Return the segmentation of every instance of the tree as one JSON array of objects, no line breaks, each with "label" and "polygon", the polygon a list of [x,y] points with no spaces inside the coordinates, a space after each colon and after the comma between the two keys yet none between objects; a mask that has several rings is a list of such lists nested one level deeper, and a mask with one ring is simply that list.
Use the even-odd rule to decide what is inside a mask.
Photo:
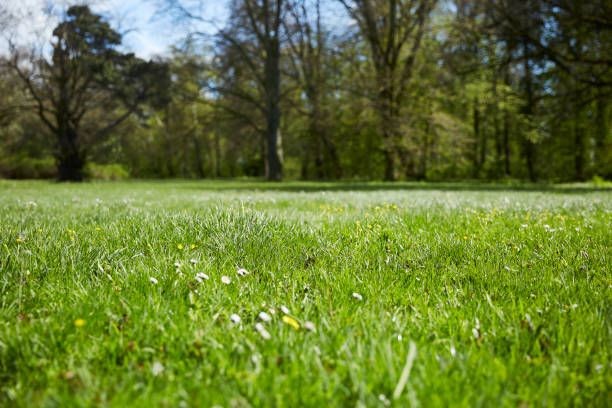
[{"label": "tree", "polygon": [[400,140],[399,128],[400,108],[406,93],[408,83],[412,75],[416,55],[419,50],[429,16],[436,2],[435,0],[339,0],[357,23],[361,33],[369,45],[371,61],[375,71],[375,108],[379,117],[383,141],[383,152],[385,160],[384,179],[395,180]]},{"label": "tree", "polygon": [[327,120],[328,116],[325,106],[325,102],[328,98],[330,90],[328,84],[331,76],[326,71],[325,60],[327,56],[327,35],[322,26],[320,0],[309,2],[305,0],[293,0],[289,5],[289,17],[286,21],[289,52],[293,74],[299,84],[299,88],[303,92],[306,108],[304,113],[307,118],[307,132],[306,151],[304,155],[302,177],[307,178],[310,158],[314,156],[315,175],[317,179],[341,178],[341,169],[336,145],[333,140]]},{"label": "tree", "polygon": [[[243,61],[261,91],[263,104],[261,108],[264,114],[266,123],[265,132],[265,175],[268,180],[282,180],[282,161],[280,152],[281,98],[281,34],[283,27],[282,23],[285,12],[285,5],[283,0],[240,0],[232,2],[230,22],[227,27],[219,32],[220,41],[228,48],[235,50],[235,55]],[[246,96],[252,103],[252,97]]]},{"label": "tree", "polygon": [[33,53],[27,55],[14,49],[10,65],[22,81],[33,102],[33,106],[40,120],[55,138],[55,156],[58,168],[58,178],[62,181],[83,181],[85,166],[90,148],[108,136],[114,128],[124,121],[146,101],[162,105],[165,100],[165,90],[169,80],[165,64],[143,61],[130,54],[121,53],[117,49],[121,42],[121,36],[100,16],[95,14],[86,6],[73,6],[68,9],[64,18],[53,31],[52,52],[50,60]]}]

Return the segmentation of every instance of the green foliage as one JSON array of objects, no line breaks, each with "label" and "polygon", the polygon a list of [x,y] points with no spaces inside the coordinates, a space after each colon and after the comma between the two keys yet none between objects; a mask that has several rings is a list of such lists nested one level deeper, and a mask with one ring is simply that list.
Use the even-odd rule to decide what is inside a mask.
[{"label": "green foliage", "polygon": [[[539,188],[529,185],[386,183],[132,182],[71,184],[0,181],[0,406],[384,406],[390,402],[395,406],[605,406],[609,399],[610,379],[609,312],[611,192],[584,185]],[[403,371],[411,341],[418,351],[403,391],[395,401],[392,396]],[[287,306],[297,330],[281,319]],[[259,322],[270,336],[267,340],[254,328]],[[250,273],[241,277],[236,269],[245,267]],[[305,329],[308,320],[314,324],[315,332]],[[239,314],[240,322],[232,323],[231,314]],[[266,311],[270,321],[258,317]]]},{"label": "green foliage", "polygon": [[0,177],[4,178],[25,179],[48,179],[55,178],[57,174],[57,170],[55,161],[52,157],[40,158],[34,158],[25,156],[3,155],[0,159]]},{"label": "green foliage", "polygon": [[86,168],[86,173],[89,178],[96,180],[124,180],[129,178],[129,173],[127,169],[120,164],[98,164],[90,162]]}]

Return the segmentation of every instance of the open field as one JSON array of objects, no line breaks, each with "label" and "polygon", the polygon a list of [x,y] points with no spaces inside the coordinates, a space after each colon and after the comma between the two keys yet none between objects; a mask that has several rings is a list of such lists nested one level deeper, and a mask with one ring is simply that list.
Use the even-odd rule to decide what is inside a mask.
[{"label": "open field", "polygon": [[[64,185],[50,183],[0,181],[0,405],[5,406],[288,406],[606,406],[612,389],[611,296],[612,190],[596,190],[583,185],[558,188],[506,188],[486,185],[370,184],[268,184],[248,182],[137,182]],[[237,268],[245,268],[250,273],[240,277]]]}]

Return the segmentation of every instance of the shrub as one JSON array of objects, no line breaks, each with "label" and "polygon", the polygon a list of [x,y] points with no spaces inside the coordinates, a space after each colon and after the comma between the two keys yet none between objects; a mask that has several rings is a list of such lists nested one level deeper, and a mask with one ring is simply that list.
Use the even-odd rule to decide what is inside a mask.
[{"label": "shrub", "polygon": [[22,156],[6,156],[0,159],[0,176],[5,178],[22,179],[51,179],[56,177],[57,171],[55,160],[51,157],[38,158],[34,158]]},{"label": "shrub", "polygon": [[102,180],[123,180],[129,178],[129,172],[123,165],[115,163],[111,164],[105,164],[89,163],[86,167],[86,173],[88,178]]}]

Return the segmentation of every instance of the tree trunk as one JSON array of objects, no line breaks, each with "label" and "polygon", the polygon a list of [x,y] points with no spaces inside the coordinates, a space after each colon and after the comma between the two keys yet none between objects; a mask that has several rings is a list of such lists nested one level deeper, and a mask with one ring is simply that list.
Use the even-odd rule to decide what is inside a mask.
[{"label": "tree trunk", "polygon": [[473,126],[474,140],[473,163],[473,177],[477,179],[480,173],[481,165],[479,151],[483,147],[479,146],[480,142],[480,112],[478,104],[478,98],[475,98],[473,105]]},{"label": "tree trunk", "polygon": [[612,174],[610,174],[611,167],[610,158],[612,149],[610,149],[609,140],[610,142],[610,133],[608,129],[607,110],[608,99],[604,96],[602,91],[600,89],[597,94],[596,107],[596,118],[595,155],[595,166],[599,175],[609,178]]},{"label": "tree trunk", "polygon": [[503,140],[504,162],[504,177],[510,177],[511,175],[510,155],[511,155],[509,135],[510,133],[510,123],[509,112],[505,107],[504,112]]},{"label": "tree trunk", "polygon": [[[524,108],[524,114],[530,119],[532,118],[535,111],[535,103],[533,87],[533,80],[528,51],[528,46],[525,40],[523,44],[524,69],[525,77],[526,104]],[[527,137],[523,135],[523,153],[525,157],[529,180],[533,182],[537,181],[537,176],[535,166],[535,143]]]},{"label": "tree trunk", "polygon": [[65,125],[60,128],[57,136],[59,148],[56,156],[58,172],[58,181],[71,181],[78,182],[84,180],[85,159],[84,155],[80,150],[78,146],[77,131]]},{"label": "tree trunk", "polygon": [[265,83],[267,102],[267,109],[266,113],[267,119],[266,139],[267,149],[266,174],[267,180],[278,181],[282,180],[282,164],[279,156],[278,147],[278,143],[280,135],[280,122],[281,118],[280,103],[280,44],[278,38],[274,38],[269,41],[265,63]]}]

